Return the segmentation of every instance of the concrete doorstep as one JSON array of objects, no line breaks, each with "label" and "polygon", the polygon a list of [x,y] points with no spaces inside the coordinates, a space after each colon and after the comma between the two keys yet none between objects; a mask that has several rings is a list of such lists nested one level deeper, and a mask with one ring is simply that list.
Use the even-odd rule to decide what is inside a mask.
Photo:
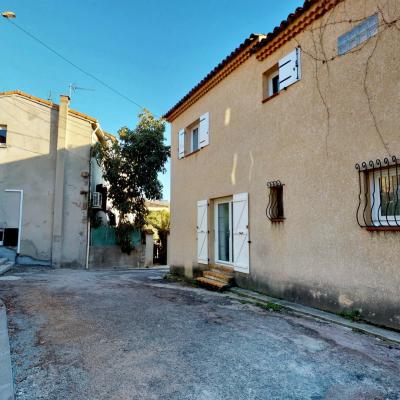
[{"label": "concrete doorstep", "polygon": [[297,314],[309,316],[322,320],[341,325],[360,332],[374,336],[378,338],[400,344],[400,333],[364,323],[351,321],[338,315],[320,310],[294,303],[287,301],[274,298],[248,290],[235,287],[226,293],[231,297],[254,304],[270,306],[266,308],[274,308],[271,305],[275,304],[281,307]]},{"label": "concrete doorstep", "polygon": [[14,264],[7,259],[5,258],[1,258],[0,256],[0,275],[1,275],[5,273],[11,269]]},{"label": "concrete doorstep", "polygon": [[14,400],[14,390],[12,370],[11,361],[9,339],[8,334],[7,323],[6,308],[4,304],[0,300],[0,400]]}]

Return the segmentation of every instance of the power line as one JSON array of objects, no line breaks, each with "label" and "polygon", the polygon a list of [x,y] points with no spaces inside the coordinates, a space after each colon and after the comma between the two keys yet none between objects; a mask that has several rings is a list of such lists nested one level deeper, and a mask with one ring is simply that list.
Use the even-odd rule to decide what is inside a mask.
[{"label": "power line", "polygon": [[137,102],[122,93],[108,84],[91,73],[82,68],[67,58],[37,37],[32,34],[25,29],[20,26],[13,21],[9,19],[7,19],[9,22],[28,36],[39,43],[54,54],[84,74],[88,76],[102,85],[117,95],[121,97],[140,108],[141,109],[145,108]]}]

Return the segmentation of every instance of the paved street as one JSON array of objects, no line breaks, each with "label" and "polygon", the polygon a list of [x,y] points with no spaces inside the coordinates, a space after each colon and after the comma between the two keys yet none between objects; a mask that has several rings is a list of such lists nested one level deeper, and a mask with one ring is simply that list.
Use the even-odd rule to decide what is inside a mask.
[{"label": "paved street", "polygon": [[163,280],[164,271],[108,271],[88,272],[76,270],[47,270],[30,269],[12,271],[0,278],[0,296],[7,305],[13,365],[16,383],[16,399],[72,399],[76,400],[119,399],[211,400],[234,399],[258,400],[273,399],[400,399],[400,348],[343,327],[288,314],[273,312],[230,299],[223,295]]}]

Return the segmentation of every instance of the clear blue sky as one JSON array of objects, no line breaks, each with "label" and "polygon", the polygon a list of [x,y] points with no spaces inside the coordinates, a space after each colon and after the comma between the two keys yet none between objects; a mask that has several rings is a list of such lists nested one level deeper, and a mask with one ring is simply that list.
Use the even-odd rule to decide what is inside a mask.
[{"label": "clear blue sky", "polygon": [[[77,64],[160,116],[170,108],[251,33],[268,33],[301,4],[302,0],[255,0],[250,2],[242,0],[210,0],[198,1],[176,0],[165,1],[148,0],[144,1],[130,0],[109,1],[103,0],[0,0],[0,11],[11,10],[17,13],[16,23],[39,38]],[[103,128],[113,134],[123,125],[134,127],[139,109],[64,62],[2,18],[0,22],[0,42],[2,46],[2,61],[0,65],[0,91],[19,89],[40,97],[47,98],[51,90],[54,101],[58,102],[58,94],[67,94],[70,82],[82,87],[95,89],[95,91],[77,91],[72,100],[72,107],[80,111],[98,118]],[[169,173],[161,177],[164,186],[164,198],[169,199]],[[170,133],[168,128],[166,135],[169,144]]]}]

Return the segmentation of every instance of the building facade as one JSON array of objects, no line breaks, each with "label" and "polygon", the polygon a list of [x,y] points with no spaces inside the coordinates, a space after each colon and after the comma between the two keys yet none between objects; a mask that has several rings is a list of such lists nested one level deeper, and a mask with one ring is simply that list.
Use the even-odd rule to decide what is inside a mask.
[{"label": "building facade", "polygon": [[[102,178],[95,163],[90,163],[90,150],[92,145],[98,141],[105,143],[111,136],[102,131],[97,120],[89,116],[70,109],[68,96],[60,96],[60,105],[17,91],[0,93],[0,240],[0,246],[14,249],[18,254],[20,262],[35,262],[57,266],[82,267],[87,266],[88,252],[88,218],[89,200],[97,185],[102,183]],[[93,176],[100,181],[95,182]]]},{"label": "building facade", "polygon": [[308,0],[268,35],[251,35],[164,116],[172,125],[170,267],[176,272],[195,277],[214,263],[234,268],[237,285],[331,311],[360,310],[364,319],[396,329],[400,329],[400,198],[400,127],[400,9],[396,0]]}]

